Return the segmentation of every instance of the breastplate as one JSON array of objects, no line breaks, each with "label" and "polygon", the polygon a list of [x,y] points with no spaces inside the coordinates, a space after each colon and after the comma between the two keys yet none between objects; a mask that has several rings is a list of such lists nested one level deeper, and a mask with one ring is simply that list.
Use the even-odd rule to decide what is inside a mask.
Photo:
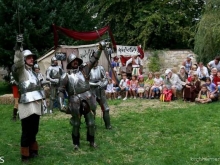
[{"label": "breastplate", "polygon": [[68,88],[68,92],[69,96],[78,94],[83,93],[89,90],[90,90],[90,88],[89,81],[85,79],[85,78],[81,71],[76,72],[78,73],[74,73],[68,74],[69,81]]},{"label": "breastplate", "polygon": [[58,66],[53,66],[50,71],[50,77],[53,79],[59,79],[61,77],[62,73],[62,71],[60,67]]},{"label": "breastplate", "polygon": [[23,82],[20,82],[19,84],[19,88],[21,96],[20,97],[20,101],[21,103],[25,103],[32,102],[33,101],[42,99],[44,96],[43,91],[41,87],[40,83],[37,77],[36,78],[36,74],[35,76],[32,71],[28,71],[29,79]]},{"label": "breastplate", "polygon": [[101,72],[99,67],[95,67],[97,68],[93,68],[90,73],[90,82],[97,82],[101,80],[102,78]]}]

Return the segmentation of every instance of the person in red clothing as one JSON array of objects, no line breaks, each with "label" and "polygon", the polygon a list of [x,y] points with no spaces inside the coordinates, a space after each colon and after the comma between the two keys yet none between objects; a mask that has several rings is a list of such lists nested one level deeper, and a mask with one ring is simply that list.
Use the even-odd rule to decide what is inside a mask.
[{"label": "person in red clothing", "polygon": [[218,90],[220,93],[220,71],[218,71],[217,74],[218,75],[213,78],[213,82],[217,87],[218,85]]}]

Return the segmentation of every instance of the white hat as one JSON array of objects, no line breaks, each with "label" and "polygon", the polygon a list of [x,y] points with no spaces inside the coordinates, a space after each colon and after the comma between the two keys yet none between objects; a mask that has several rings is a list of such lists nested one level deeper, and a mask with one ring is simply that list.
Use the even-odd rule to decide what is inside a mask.
[{"label": "white hat", "polygon": [[188,54],[187,57],[188,58],[192,59],[193,57],[193,55],[192,54]]},{"label": "white hat", "polygon": [[171,69],[167,69],[165,72],[165,75],[167,75],[171,72],[172,73]]}]

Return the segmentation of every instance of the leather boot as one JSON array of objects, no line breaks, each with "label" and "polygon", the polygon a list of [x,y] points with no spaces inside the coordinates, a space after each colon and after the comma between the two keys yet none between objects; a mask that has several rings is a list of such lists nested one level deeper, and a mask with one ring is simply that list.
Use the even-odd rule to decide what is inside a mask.
[{"label": "leather boot", "polygon": [[39,149],[37,141],[36,141],[30,145],[29,149],[30,157],[33,158],[38,156],[38,147]]},{"label": "leather boot", "polygon": [[111,129],[112,128],[110,122],[110,118],[109,111],[104,111],[103,114],[103,118],[105,125],[106,129]]},{"label": "leather boot", "polygon": [[28,162],[29,158],[30,158],[29,151],[29,147],[21,147],[21,161],[24,162]]},{"label": "leather boot", "polygon": [[13,115],[12,120],[15,121],[16,121],[17,117],[17,114],[18,110],[19,109],[15,108],[13,110]]}]

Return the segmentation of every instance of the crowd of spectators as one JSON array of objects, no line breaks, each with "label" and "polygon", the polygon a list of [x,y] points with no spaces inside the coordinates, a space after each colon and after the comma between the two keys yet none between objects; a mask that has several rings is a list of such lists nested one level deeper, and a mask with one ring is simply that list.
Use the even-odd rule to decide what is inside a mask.
[{"label": "crowd of spectators", "polygon": [[[192,56],[193,55],[189,54],[186,59],[181,65],[179,72],[174,72],[171,68],[166,69],[164,73],[157,72],[153,73],[154,72],[142,73],[135,69],[140,68],[139,64],[143,65],[142,61],[136,57],[131,58],[125,65],[118,64],[118,68],[116,74],[120,80],[118,84],[111,81],[109,81],[109,86],[106,90],[107,97],[110,99],[122,98],[122,91],[123,93],[123,100],[140,98],[141,99],[158,99],[163,91],[163,89],[168,89],[172,91],[172,100],[181,99],[186,102],[191,102],[206,103],[218,100],[218,94],[220,90],[220,57],[217,57],[213,60],[208,63],[207,67],[201,62],[193,64],[192,61]],[[135,66],[131,68],[131,75],[126,73],[126,68],[123,66],[127,66],[131,63]],[[122,69],[119,67],[122,66]],[[117,60],[118,63],[118,57]],[[111,77],[108,78],[111,79]]]}]

